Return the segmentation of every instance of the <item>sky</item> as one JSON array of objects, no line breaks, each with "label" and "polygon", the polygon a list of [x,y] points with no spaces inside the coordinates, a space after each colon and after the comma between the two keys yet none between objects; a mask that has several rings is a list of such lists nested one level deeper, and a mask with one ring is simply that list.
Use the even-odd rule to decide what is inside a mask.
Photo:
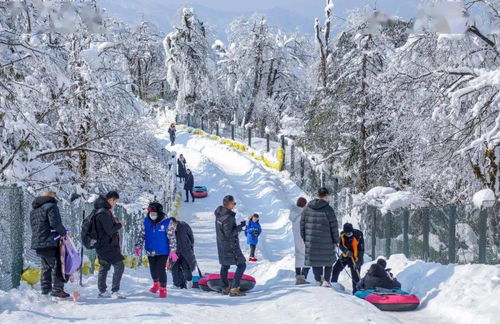
[{"label": "sky", "polygon": [[[254,13],[258,12],[266,15],[270,24],[280,27],[286,31],[293,31],[297,29],[303,33],[312,33],[315,18],[323,18],[324,12],[325,0],[96,0],[100,5],[107,9],[108,14],[129,22],[134,23],[138,21],[143,17],[159,26],[162,31],[168,32],[176,19],[179,8],[184,7],[193,7],[200,18],[211,26],[216,37],[221,39],[225,39],[225,28],[235,18],[242,16],[249,16]],[[341,24],[343,18],[347,17],[350,10],[367,7],[376,8],[389,14],[409,18],[414,17],[421,0],[334,0],[334,11],[338,24]]]}]

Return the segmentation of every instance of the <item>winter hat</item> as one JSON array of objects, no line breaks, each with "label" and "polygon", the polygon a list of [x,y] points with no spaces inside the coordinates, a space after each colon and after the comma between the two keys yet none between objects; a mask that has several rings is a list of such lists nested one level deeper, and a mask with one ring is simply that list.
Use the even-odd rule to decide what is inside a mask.
[{"label": "winter hat", "polygon": [[377,264],[384,268],[385,269],[387,265],[387,263],[385,259],[384,259],[381,258],[377,260]]},{"label": "winter hat", "polygon": [[156,202],[151,202],[148,207],[148,212],[155,212],[161,214],[163,213],[163,207],[160,203]]},{"label": "winter hat", "polygon": [[352,233],[354,229],[353,230],[353,225],[350,223],[345,223],[343,226],[343,232],[346,233]]}]

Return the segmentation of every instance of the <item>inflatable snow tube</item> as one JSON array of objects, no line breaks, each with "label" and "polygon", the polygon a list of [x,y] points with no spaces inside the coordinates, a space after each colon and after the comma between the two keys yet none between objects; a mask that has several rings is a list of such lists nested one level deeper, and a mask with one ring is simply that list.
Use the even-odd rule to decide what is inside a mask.
[{"label": "inflatable snow tube", "polygon": [[199,288],[204,291],[212,291],[212,290],[208,285],[207,283],[208,279],[207,277],[204,277],[199,279],[198,284]]},{"label": "inflatable snow tube", "polygon": [[409,294],[389,293],[385,293],[375,292],[366,296],[365,300],[371,303],[381,310],[386,311],[410,311],[414,310],[418,307],[420,302],[417,296]]},{"label": "inflatable snow tube", "polygon": [[[222,289],[222,283],[220,278],[220,274],[211,274],[207,277],[207,281],[208,287],[214,291],[221,291]],[[240,290],[243,291],[248,291],[254,288],[256,284],[256,281],[254,277],[247,275],[243,275],[241,280],[240,283]],[[232,285],[232,281],[234,277],[234,272],[230,272],[228,275],[228,279],[231,286]]]},{"label": "inflatable snow tube", "polygon": [[208,193],[207,187],[205,186],[195,186],[193,189],[193,196],[196,198],[200,198],[207,197]]},{"label": "inflatable snow tube", "polygon": [[355,296],[362,299],[366,299],[367,296],[373,293],[391,293],[403,295],[409,295],[409,293],[400,289],[384,289],[378,288],[380,289],[371,289],[359,290],[354,293],[354,297]]}]

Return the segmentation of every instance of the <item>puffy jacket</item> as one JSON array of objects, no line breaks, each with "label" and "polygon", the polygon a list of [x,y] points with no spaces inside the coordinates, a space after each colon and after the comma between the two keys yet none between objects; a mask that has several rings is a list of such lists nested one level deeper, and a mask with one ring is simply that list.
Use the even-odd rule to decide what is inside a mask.
[{"label": "puffy jacket", "polygon": [[363,289],[374,289],[378,287],[389,289],[401,289],[401,284],[395,279],[391,279],[383,267],[376,263],[372,264],[367,273],[360,283],[358,284],[358,288]]},{"label": "puffy jacket", "polygon": [[43,197],[37,197],[32,203],[33,209],[30,214],[30,221],[32,234],[31,243],[31,249],[40,249],[54,247],[58,247],[58,242],[54,239],[59,235],[66,235],[66,230],[63,226],[56,199],[52,197]]},{"label": "puffy jacket", "polygon": [[222,265],[235,265],[245,263],[246,259],[241,250],[239,242],[239,232],[241,232],[244,225],[236,225],[235,213],[232,211],[220,205],[214,212],[216,220],[215,223],[219,263]]},{"label": "puffy jacket", "polygon": [[184,178],[186,175],[186,161],[179,158],[177,159],[178,169],[178,176]]},{"label": "puffy jacket", "polygon": [[333,209],[326,201],[319,199],[314,199],[308,203],[307,207],[304,208],[301,218],[300,228],[301,232],[301,236],[305,245],[305,266],[332,266],[336,259],[334,245],[339,243],[338,223]]},{"label": "puffy jacket", "polygon": [[192,173],[187,174],[187,172],[185,176],[185,180],[184,189],[187,190],[192,190],[194,186],[194,178]]},{"label": "puffy jacket", "polygon": [[251,244],[256,245],[258,244],[258,238],[262,231],[261,226],[259,222],[254,222],[251,220],[249,220],[247,225],[246,228],[247,244]]},{"label": "puffy jacket", "polygon": [[183,258],[187,262],[192,272],[196,269],[196,260],[194,252],[194,238],[192,230],[190,226],[186,223],[182,221],[178,221],[176,232],[177,248],[177,254]]},{"label": "puffy jacket", "polygon": [[122,227],[122,225],[116,222],[111,210],[112,208],[104,196],[99,196],[94,203],[94,210],[96,210],[96,228],[98,235],[96,246],[96,251],[98,258],[113,264],[122,261],[124,258],[121,251],[119,231]]},{"label": "puffy jacket", "polygon": [[145,249],[149,255],[167,255],[170,253],[169,240],[167,235],[167,231],[170,223],[170,219],[162,217],[154,221],[148,216],[144,218],[144,233]]},{"label": "puffy jacket", "polygon": [[360,230],[354,229],[352,237],[347,237],[342,230],[340,237],[340,242],[339,247],[342,252],[341,257],[344,259],[350,259],[347,254],[348,251],[351,251],[353,253],[353,257],[356,264],[360,265],[363,263],[364,255],[364,239],[363,234]]},{"label": "puffy jacket", "polygon": [[290,210],[289,218],[292,223],[292,227],[295,246],[295,267],[300,268],[304,267],[305,259],[305,245],[300,233],[300,225],[301,217],[303,210],[303,208],[298,207],[294,205]]}]

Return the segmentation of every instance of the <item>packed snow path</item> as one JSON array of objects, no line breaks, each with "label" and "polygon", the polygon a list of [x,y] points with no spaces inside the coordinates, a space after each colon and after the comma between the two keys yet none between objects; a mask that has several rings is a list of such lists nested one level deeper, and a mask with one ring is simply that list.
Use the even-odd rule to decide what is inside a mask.
[{"label": "packed snow path", "polygon": [[[418,323],[425,322],[440,323],[423,312],[414,312],[405,314],[383,313],[368,303],[352,296],[312,285],[298,287],[294,285],[294,275],[293,240],[288,215],[292,202],[302,193],[297,187],[279,173],[267,169],[245,155],[207,138],[179,132],[176,145],[168,148],[186,156],[188,168],[194,172],[195,184],[208,186],[209,196],[194,203],[183,203],[180,209],[179,218],[191,224],[195,237],[195,250],[201,270],[205,272],[219,272],[215,235],[213,210],[219,205],[226,194],[233,194],[237,201],[237,216],[240,220],[255,212],[260,213],[263,232],[257,250],[258,263],[249,263],[246,273],[257,277],[257,287],[245,297],[230,297],[198,290],[168,290],[168,298],[164,300],[156,298],[147,291],[151,283],[148,269],[126,269],[121,289],[129,297],[125,300],[103,300],[96,297],[96,276],[86,277],[81,299],[76,306],[70,301],[53,302],[42,299],[38,292],[25,286],[18,290],[0,296],[0,323],[34,322],[39,323],[74,322],[101,323],[253,323]],[[248,247],[241,233],[241,244],[245,253],[248,257]],[[348,277],[343,273],[341,278],[348,288]],[[164,132],[161,139],[168,143],[168,135]],[[310,273],[309,281],[314,281]]]}]

